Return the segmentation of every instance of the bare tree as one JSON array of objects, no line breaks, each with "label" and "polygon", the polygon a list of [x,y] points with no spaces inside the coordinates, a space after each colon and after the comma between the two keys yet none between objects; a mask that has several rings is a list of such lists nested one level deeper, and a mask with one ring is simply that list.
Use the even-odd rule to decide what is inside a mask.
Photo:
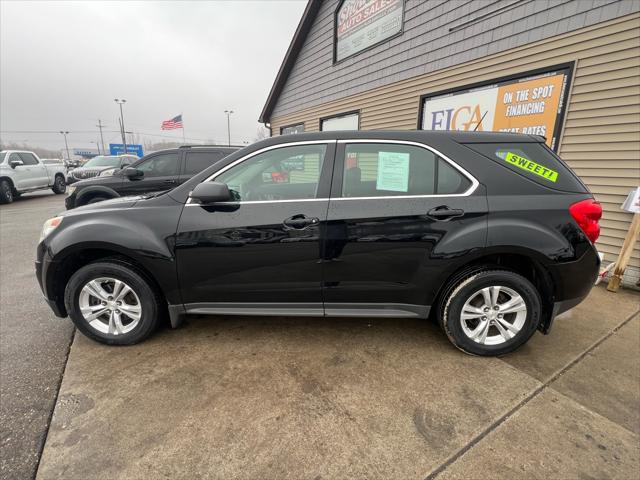
[{"label": "bare tree", "polygon": [[264,125],[259,125],[257,128],[256,135],[253,140],[255,142],[265,139],[270,137],[270,130],[263,126]]}]

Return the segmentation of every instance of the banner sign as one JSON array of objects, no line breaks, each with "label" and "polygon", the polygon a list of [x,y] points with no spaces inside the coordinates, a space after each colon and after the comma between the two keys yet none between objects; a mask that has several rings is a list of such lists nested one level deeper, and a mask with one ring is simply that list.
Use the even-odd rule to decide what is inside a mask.
[{"label": "banner sign", "polygon": [[443,95],[422,98],[422,130],[454,130],[512,132],[545,136],[548,147],[556,150],[566,104],[566,96],[569,84],[570,68],[565,68],[537,75],[511,79],[471,89],[463,89]]},{"label": "banner sign", "polygon": [[[143,157],[143,149],[142,145],[136,144],[126,144],[126,154],[133,154],[139,157]],[[109,144],[110,155],[120,155],[124,154],[124,148],[123,144]]]},{"label": "banner sign", "polygon": [[336,37],[335,60],[339,61],[370,47],[401,32],[403,19],[404,5],[404,0],[344,0],[336,15]]}]

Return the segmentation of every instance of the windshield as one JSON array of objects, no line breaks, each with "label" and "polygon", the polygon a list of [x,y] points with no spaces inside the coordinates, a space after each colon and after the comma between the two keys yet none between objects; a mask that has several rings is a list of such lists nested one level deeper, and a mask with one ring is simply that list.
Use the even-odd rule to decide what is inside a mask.
[{"label": "windshield", "polygon": [[119,156],[96,156],[85,163],[83,167],[100,167],[104,166],[113,167],[119,167],[121,160]]}]

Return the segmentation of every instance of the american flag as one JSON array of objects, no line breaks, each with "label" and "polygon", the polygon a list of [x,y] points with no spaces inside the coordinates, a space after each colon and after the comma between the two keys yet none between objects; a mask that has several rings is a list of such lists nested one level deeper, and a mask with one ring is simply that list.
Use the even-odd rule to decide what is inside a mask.
[{"label": "american flag", "polygon": [[177,116],[176,115],[173,119],[163,121],[161,125],[161,129],[164,130],[178,129],[183,128],[182,116],[181,114]]}]

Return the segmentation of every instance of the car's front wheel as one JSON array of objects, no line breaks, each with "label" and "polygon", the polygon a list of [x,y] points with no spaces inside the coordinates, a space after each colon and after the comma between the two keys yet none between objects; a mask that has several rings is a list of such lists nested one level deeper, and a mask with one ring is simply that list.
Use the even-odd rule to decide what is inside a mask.
[{"label": "car's front wheel", "polygon": [[11,184],[6,180],[2,180],[0,183],[0,203],[6,204],[7,203],[12,203],[14,198],[13,191]]},{"label": "car's front wheel", "polygon": [[484,356],[502,355],[513,351],[529,340],[538,327],[541,316],[541,301],[538,291],[532,283],[522,276],[512,271],[487,269],[475,272],[451,286],[444,296],[439,315],[440,323],[448,337],[455,346],[466,353]]},{"label": "car's front wheel", "polygon": [[147,279],[133,266],[115,261],[102,261],[87,265],[78,270],[70,279],[65,290],[65,305],[70,317],[78,329],[87,336],[100,342],[113,345],[127,345],[137,343],[149,337],[157,327],[161,306],[159,295]]},{"label": "car's front wheel", "polygon": [[66,191],[66,182],[63,176],[61,175],[57,175],[54,180],[54,184],[52,188],[52,191],[57,194],[64,194]]}]

